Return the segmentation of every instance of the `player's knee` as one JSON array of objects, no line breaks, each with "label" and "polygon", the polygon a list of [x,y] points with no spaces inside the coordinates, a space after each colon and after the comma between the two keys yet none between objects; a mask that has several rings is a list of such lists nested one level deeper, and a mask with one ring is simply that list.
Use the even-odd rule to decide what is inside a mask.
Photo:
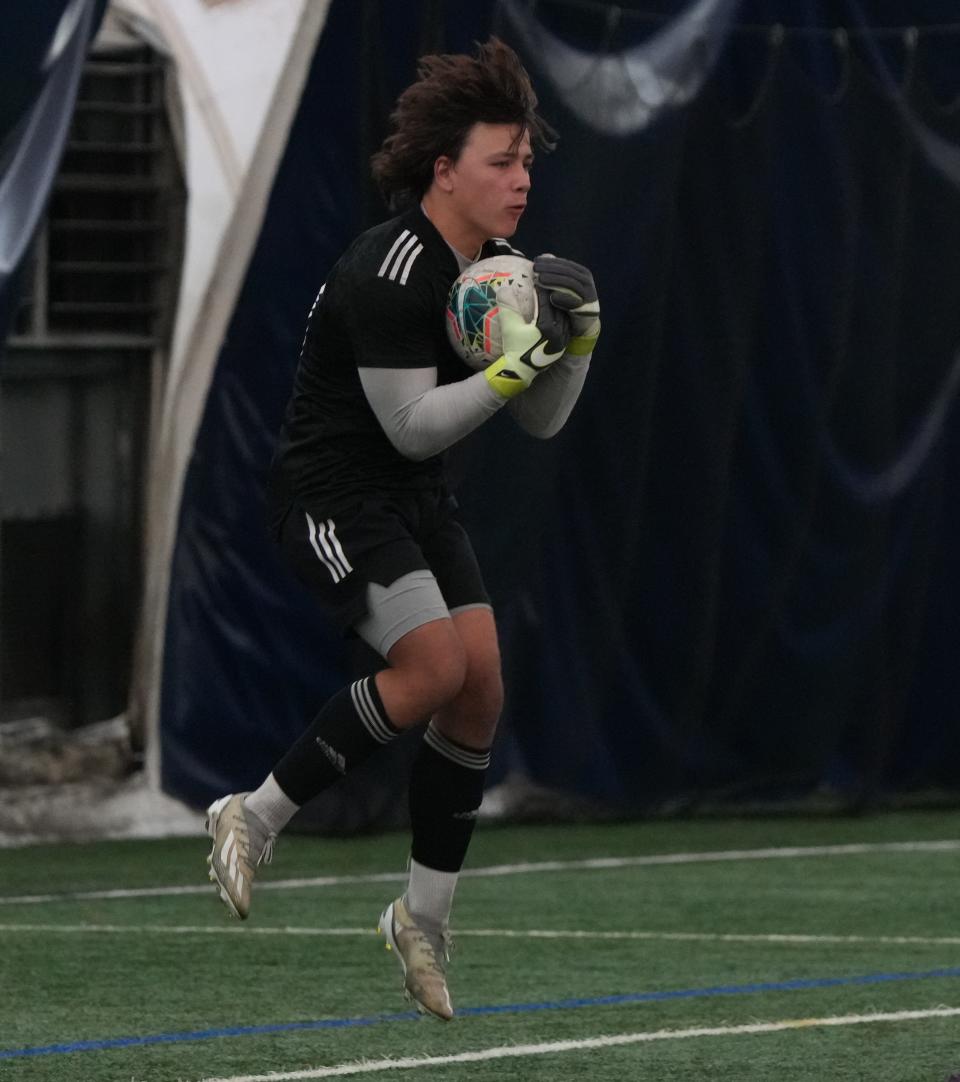
[{"label": "player's knee", "polygon": [[469,666],[459,698],[463,704],[465,711],[481,720],[486,725],[495,726],[502,711],[504,700],[504,690],[499,661],[494,663]]},{"label": "player's knee", "polygon": [[416,710],[420,717],[425,718],[442,709],[457,698],[463,688],[467,673],[467,656],[462,644],[454,635],[442,643],[432,643],[432,648],[414,656],[405,658],[396,670],[412,703],[416,703]]},{"label": "player's knee", "polygon": [[433,655],[424,669],[424,683],[432,699],[429,711],[434,712],[453,701],[462,691],[468,673],[467,654],[459,640],[450,642],[443,650]]},{"label": "player's knee", "polygon": [[442,714],[449,735],[470,748],[488,748],[493,742],[503,705],[504,695],[498,656],[485,664],[474,658],[469,665],[464,685],[456,699]]}]

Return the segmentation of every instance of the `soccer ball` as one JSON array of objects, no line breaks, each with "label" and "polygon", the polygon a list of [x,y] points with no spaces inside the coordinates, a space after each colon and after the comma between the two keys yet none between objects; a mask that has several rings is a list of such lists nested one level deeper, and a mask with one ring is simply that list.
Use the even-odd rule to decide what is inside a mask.
[{"label": "soccer ball", "polygon": [[467,365],[478,371],[484,369],[503,354],[500,335],[499,314],[502,307],[514,308],[528,323],[536,318],[537,304],[532,261],[519,256],[499,255],[478,261],[465,269],[451,287],[446,310],[446,324],[449,341],[455,351]]}]

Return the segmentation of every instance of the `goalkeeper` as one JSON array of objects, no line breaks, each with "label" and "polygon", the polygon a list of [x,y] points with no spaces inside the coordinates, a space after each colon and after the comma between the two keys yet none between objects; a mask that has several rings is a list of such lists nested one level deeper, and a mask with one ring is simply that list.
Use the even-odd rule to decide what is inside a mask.
[{"label": "goalkeeper", "polygon": [[370,644],[384,660],[382,669],[334,694],[255,792],[225,795],[209,807],[210,874],[231,913],[246,919],[257,866],[271,859],[274,839],[299,808],[409,727],[425,726],[408,793],[412,835],[407,888],[381,913],[381,931],[403,968],[405,991],[421,1010],[444,1020],[453,1014],[445,977],[451,903],[477,815],[503,696],[499,650],[493,612],[471,544],[459,522],[445,472],[446,450],[504,407],[533,437],[548,438],[561,429],[580,395],[600,329],[598,295],[588,269],[546,254],[534,260],[539,312],[531,323],[509,312],[502,321],[503,356],[482,372],[472,373],[448,346],[445,329],[445,300],[459,272],[480,258],[505,252],[527,205],[535,149],[552,150],[555,135],[540,115],[528,75],[511,49],[493,38],[471,55],[436,55],[421,59],[417,80],[398,98],[389,135],[371,163],[375,177],[397,216],[359,236],[335,265],[311,309],[293,388],[273,464],[270,488],[276,538],[300,579],[343,629]]}]

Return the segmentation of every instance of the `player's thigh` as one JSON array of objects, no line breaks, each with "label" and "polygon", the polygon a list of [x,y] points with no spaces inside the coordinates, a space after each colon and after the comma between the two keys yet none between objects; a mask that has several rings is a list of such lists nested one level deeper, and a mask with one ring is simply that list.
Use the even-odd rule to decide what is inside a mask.
[{"label": "player's thigh", "polygon": [[366,613],[353,625],[357,635],[385,659],[389,666],[376,674],[377,686],[391,720],[400,727],[417,724],[448,705],[460,694],[467,672],[467,653],[432,571],[418,570],[403,575],[386,586],[374,582],[367,586]]},{"label": "player's thigh", "polygon": [[[499,645],[492,610],[486,601],[469,600],[451,613],[433,571],[410,572],[384,587],[374,583],[368,587],[367,612],[354,626],[358,635],[387,660],[390,667],[377,675],[378,688],[389,712],[399,726],[411,725],[434,714],[443,719],[450,713],[470,718],[466,743],[484,742],[474,731],[476,724],[486,733],[498,717],[502,704]],[[454,553],[438,561],[449,582],[455,582],[457,598],[485,597],[471,550],[463,568]],[[454,739],[465,737],[456,724],[448,733]]]},{"label": "player's thigh", "polygon": [[353,625],[356,634],[381,656],[393,665],[397,665],[395,646],[425,625],[442,622],[446,625],[445,629],[435,629],[433,634],[426,633],[415,637],[416,642],[435,639],[442,641],[455,639],[449,610],[432,571],[428,567],[401,574],[385,585],[373,581],[367,584],[365,598],[365,613]]}]

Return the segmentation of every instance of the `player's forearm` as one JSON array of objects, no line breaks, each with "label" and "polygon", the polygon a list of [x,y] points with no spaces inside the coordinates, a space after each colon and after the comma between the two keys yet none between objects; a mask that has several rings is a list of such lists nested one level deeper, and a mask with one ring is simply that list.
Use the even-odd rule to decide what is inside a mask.
[{"label": "player's forearm", "polygon": [[359,373],[364,393],[385,433],[399,453],[415,461],[421,461],[441,452],[470,433],[502,407],[507,401],[495,392],[480,372],[455,384],[436,386],[436,368],[417,369],[360,368]]},{"label": "player's forearm", "polygon": [[590,356],[574,357],[568,355],[541,374],[526,391],[510,401],[508,407],[515,421],[527,432],[536,437],[545,439],[556,435],[564,426],[580,395],[589,367]]}]

